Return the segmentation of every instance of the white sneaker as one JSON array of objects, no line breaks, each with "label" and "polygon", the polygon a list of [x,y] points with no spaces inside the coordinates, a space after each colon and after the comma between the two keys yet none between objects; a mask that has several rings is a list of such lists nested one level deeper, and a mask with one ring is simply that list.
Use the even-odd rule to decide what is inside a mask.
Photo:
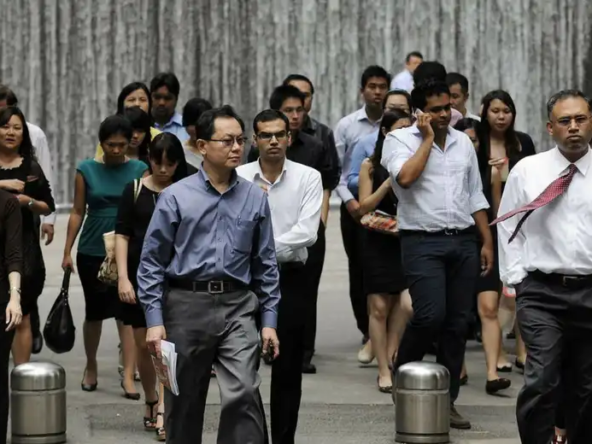
[{"label": "white sneaker", "polygon": [[368,340],[364,346],[359,350],[357,358],[360,363],[366,365],[371,364],[375,357],[370,340]]}]

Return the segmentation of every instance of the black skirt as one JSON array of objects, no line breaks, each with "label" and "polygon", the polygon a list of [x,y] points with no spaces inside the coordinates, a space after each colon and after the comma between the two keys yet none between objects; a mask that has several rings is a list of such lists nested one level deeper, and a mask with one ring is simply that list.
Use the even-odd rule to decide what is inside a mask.
[{"label": "black skirt", "polygon": [[85,321],[100,321],[112,318],[121,319],[121,308],[122,304],[118,295],[118,290],[116,286],[109,286],[98,280],[97,276],[104,257],[93,256],[77,253],[76,266],[83,290],[85,301]]},{"label": "black skirt", "polygon": [[397,294],[406,289],[406,283],[403,270],[400,239],[398,237],[369,230],[364,228],[362,235],[363,281],[365,294]]}]

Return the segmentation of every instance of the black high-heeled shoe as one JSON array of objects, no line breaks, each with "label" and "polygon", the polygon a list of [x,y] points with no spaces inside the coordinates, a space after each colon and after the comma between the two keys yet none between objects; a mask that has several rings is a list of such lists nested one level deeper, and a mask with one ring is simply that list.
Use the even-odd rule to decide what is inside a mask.
[{"label": "black high-heeled shoe", "polygon": [[93,384],[84,384],[85,376],[86,378],[87,369],[85,369],[83,375],[83,377],[81,383],[81,389],[84,391],[88,392],[92,392],[96,390],[98,385],[98,381]]},{"label": "black high-heeled shoe", "polygon": [[126,399],[135,400],[139,400],[141,396],[138,392],[134,393],[127,392],[124,385],[124,381],[121,381],[121,388],[123,389],[124,393],[124,395],[123,395]]}]

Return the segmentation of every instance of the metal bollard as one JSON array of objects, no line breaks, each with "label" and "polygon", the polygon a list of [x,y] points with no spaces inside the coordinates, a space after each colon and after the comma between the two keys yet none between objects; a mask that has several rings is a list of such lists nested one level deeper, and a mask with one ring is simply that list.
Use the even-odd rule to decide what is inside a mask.
[{"label": "metal bollard", "polygon": [[16,366],[11,373],[11,424],[12,444],[60,444],[66,442],[66,378],[64,369],[59,365],[47,362],[32,362]]},{"label": "metal bollard", "polygon": [[450,396],[449,392],[450,376],[448,370],[439,364],[428,362],[413,362],[402,366],[398,369],[395,378],[395,388],[393,395],[396,412],[396,442],[411,444],[441,444],[449,442],[450,420]]}]

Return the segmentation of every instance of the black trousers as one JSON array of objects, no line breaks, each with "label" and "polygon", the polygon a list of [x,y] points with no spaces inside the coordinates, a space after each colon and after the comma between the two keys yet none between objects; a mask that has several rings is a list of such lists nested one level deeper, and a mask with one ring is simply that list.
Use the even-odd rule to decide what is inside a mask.
[{"label": "black trousers", "polygon": [[524,383],[517,400],[517,420],[522,444],[548,444],[552,438],[557,406],[564,410],[565,426],[570,444],[589,444],[592,440],[592,283],[578,284],[568,281],[565,286],[561,281],[531,273],[516,287],[517,297],[517,321],[527,350]]},{"label": "black trousers", "polygon": [[304,351],[304,320],[307,305],[305,299],[305,295],[308,288],[307,278],[304,266],[293,268],[285,264],[280,270],[280,286],[282,298],[279,305],[277,334],[280,344],[280,356],[272,363],[270,409],[272,444],[294,444],[302,391],[302,366]]},{"label": "black trousers", "polygon": [[305,271],[310,289],[306,293],[306,300],[307,304],[305,320],[304,335],[304,361],[310,363],[315,351],[315,347],[317,323],[317,308],[319,287],[323,269],[326,249],[325,227],[321,220],[319,227],[316,243],[308,249],[308,259],[305,266]]},{"label": "black trousers", "polygon": [[7,439],[7,427],[9,412],[9,360],[11,347],[14,335],[14,330],[7,332],[5,331],[6,325],[6,317],[5,315],[6,303],[2,303],[0,306],[0,330],[0,443],[4,442],[5,443]]},{"label": "black trousers", "polygon": [[340,207],[341,215],[341,229],[344,248],[348,259],[349,285],[350,297],[353,313],[359,330],[367,339],[369,320],[367,306],[367,299],[364,292],[363,281],[362,254],[362,226],[354,220],[347,210],[344,203]]},{"label": "black trousers", "polygon": [[476,246],[476,235],[472,233],[453,235],[436,235],[416,232],[401,234],[402,259],[413,306],[413,317],[406,329],[398,351],[395,369],[409,362],[421,361],[432,343],[437,343],[437,362],[447,368],[450,373],[450,396],[453,403],[459,395],[460,377],[465,352],[466,334],[471,314],[480,261]]}]

